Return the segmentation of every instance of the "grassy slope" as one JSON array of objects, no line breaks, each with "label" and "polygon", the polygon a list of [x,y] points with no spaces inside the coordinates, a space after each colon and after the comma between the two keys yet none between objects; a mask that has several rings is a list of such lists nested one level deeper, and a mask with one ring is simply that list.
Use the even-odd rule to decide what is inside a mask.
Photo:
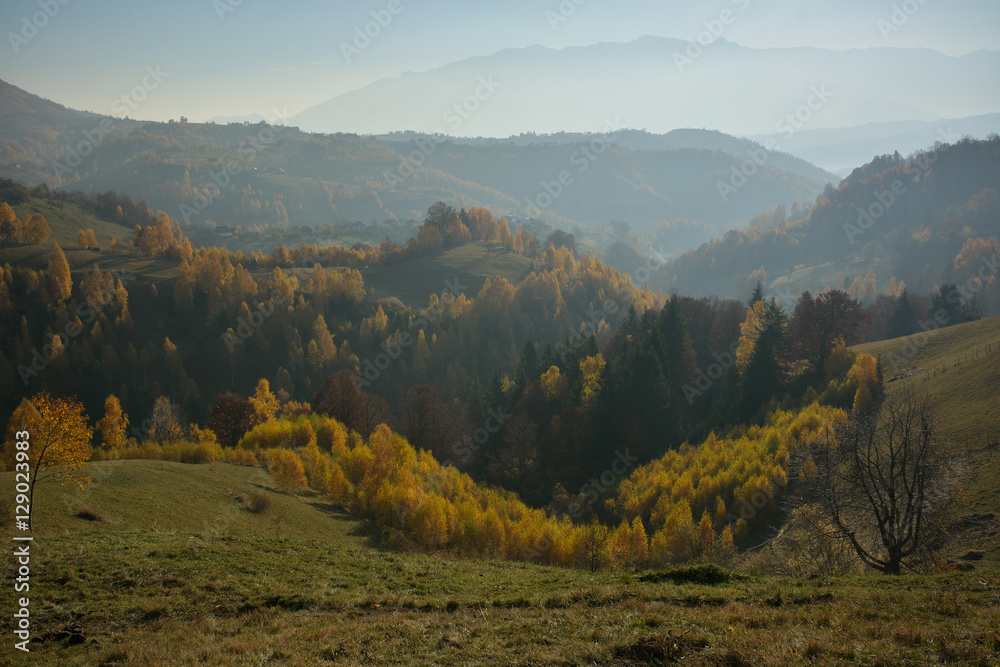
[{"label": "grassy slope", "polygon": [[472,297],[477,294],[487,279],[493,280],[499,275],[517,286],[536,266],[533,261],[521,255],[481,242],[467,244],[401,264],[363,270],[365,284],[370,294],[380,298],[396,297],[410,307],[426,307],[429,295],[449,289],[445,282],[455,283],[457,278],[458,285],[467,296]]},{"label": "grassy slope", "polygon": [[[91,271],[95,263],[104,271],[112,271],[130,279],[142,277],[150,281],[159,282],[175,279],[179,273],[177,261],[168,259],[130,256],[122,252],[113,253],[105,251],[85,250],[64,246],[63,249],[75,281],[79,281],[84,273]],[[25,245],[0,248],[0,264],[6,263],[28,267],[38,270],[46,268],[50,257],[51,244],[41,245]]]},{"label": "grassy slope", "polygon": [[[630,575],[397,553],[376,549],[368,527],[312,496],[293,498],[261,489],[268,481],[264,471],[220,464],[193,466],[149,460],[91,464],[94,482],[86,492],[50,484],[41,487],[36,499],[39,514],[31,564],[32,656],[13,655],[12,664],[402,664],[662,664],[683,658],[686,664],[848,664],[923,664],[935,661],[993,665],[1000,657],[1000,579],[994,571],[916,578],[854,578],[830,581],[748,579],[717,585],[645,583]],[[261,517],[246,510],[237,497],[256,489],[272,497],[272,507]],[[81,506],[99,512],[105,520],[93,522],[75,517]],[[5,613],[14,606],[9,584],[0,598]],[[11,488],[11,473],[3,473],[4,488]]]},{"label": "grassy slope", "polygon": [[49,223],[52,231],[48,244],[55,240],[64,249],[76,247],[77,234],[80,229],[93,229],[100,247],[106,249],[113,237],[121,244],[125,244],[131,235],[133,228],[123,223],[104,219],[72,203],[65,203],[60,207],[54,202],[42,199],[32,199],[31,203],[15,206],[14,210],[18,217],[22,219],[31,213],[41,213]]},{"label": "grassy slope", "polygon": [[[889,391],[911,384],[932,398],[947,432],[958,441],[970,443],[976,477],[968,492],[972,511],[1000,514],[1000,448],[996,444],[1000,436],[1000,316],[907,337],[858,346],[854,351],[872,353],[887,360],[894,354],[906,361],[899,364],[899,369],[916,368],[916,374],[888,384]],[[994,538],[987,546],[993,560],[1000,563],[1000,543]]]}]

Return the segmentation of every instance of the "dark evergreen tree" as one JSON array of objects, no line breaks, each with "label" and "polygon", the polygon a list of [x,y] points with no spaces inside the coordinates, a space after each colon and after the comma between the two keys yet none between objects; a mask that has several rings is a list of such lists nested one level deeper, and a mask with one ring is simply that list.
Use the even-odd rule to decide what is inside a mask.
[{"label": "dark evergreen tree", "polygon": [[912,334],[917,330],[916,316],[908,296],[907,290],[905,288],[903,292],[899,297],[896,306],[890,318],[888,325],[888,333],[890,338],[895,338]]},{"label": "dark evergreen tree", "polygon": [[764,300],[766,296],[766,292],[761,282],[758,280],[747,302],[747,307],[751,308],[758,302]]}]

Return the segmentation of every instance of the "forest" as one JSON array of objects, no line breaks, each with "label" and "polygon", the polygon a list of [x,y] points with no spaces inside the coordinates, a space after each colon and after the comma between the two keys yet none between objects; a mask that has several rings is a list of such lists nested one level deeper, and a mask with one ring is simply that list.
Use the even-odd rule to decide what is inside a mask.
[{"label": "forest", "polygon": [[[708,559],[724,563],[765,532],[792,488],[808,482],[810,466],[799,460],[808,443],[829,442],[851,415],[881,402],[885,371],[875,357],[846,350],[882,319],[882,337],[906,334],[928,308],[946,311],[951,324],[979,318],[977,306],[946,285],[932,298],[910,297],[904,287],[868,306],[841,289],[801,294],[788,310],[758,282],[745,302],[652,293],[585,252],[579,258],[570,235],[556,231],[545,242],[482,209],[457,210],[440,201],[429,208],[417,236],[404,244],[278,247],[269,255],[193,246],[177,221],[113,192],[78,202],[133,229],[126,242],[104,248],[91,229],[80,229],[76,249],[97,254],[89,269],[74,273],[43,217],[0,204],[7,244],[47,247],[43,266],[5,265],[0,286],[0,315],[20,314],[17,327],[5,331],[0,354],[11,426],[50,412],[71,412],[86,434],[71,460],[143,458],[265,466],[284,491],[309,488],[386,529],[386,539],[413,548],[586,567],[632,568]],[[362,269],[397,265],[476,241],[530,261],[534,269],[519,286],[498,277],[470,296],[448,282],[420,308],[407,308],[397,299],[368,297]],[[163,260],[175,269],[164,281],[99,268],[100,259]],[[41,187],[12,197],[15,207],[58,196]]]}]

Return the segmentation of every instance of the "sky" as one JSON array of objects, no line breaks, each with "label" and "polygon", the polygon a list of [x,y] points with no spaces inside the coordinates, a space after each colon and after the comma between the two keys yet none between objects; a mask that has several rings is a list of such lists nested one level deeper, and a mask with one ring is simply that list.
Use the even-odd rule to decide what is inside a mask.
[{"label": "sky", "polygon": [[[952,56],[984,49],[1000,50],[1000,3],[995,0],[722,0],[698,3],[660,0],[513,0],[481,2],[450,0],[370,0],[347,2],[312,0],[163,0],[129,2],[125,0],[3,0],[0,5],[4,42],[0,47],[0,79],[62,104],[103,114],[163,121],[184,116],[193,121],[258,114],[269,120],[296,112],[382,78],[440,67],[453,61],[536,44],[552,48],[634,40],[646,34],[689,40],[728,10],[740,17],[725,29],[724,39],[755,48],[813,46],[840,50],[875,47],[930,48]],[[367,25],[374,38],[354,41]]]}]

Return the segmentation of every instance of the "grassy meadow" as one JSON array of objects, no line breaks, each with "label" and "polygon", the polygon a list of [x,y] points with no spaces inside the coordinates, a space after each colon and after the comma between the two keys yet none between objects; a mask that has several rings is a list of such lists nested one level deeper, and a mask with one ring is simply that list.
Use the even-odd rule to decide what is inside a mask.
[{"label": "grassy meadow", "polygon": [[[31,568],[32,655],[5,650],[11,664],[106,665],[232,664],[333,665],[381,664],[640,665],[960,664],[995,665],[1000,661],[1000,581],[996,570],[893,578],[874,576],[802,580],[724,574],[687,567],[659,574],[600,572],[385,550],[372,528],[308,492],[294,497],[274,492],[264,470],[223,464],[191,465],[158,461],[109,461],[90,464],[92,483],[86,491],[50,484],[39,487]],[[14,606],[12,588],[4,588],[4,609]],[[12,473],[3,473],[5,487],[12,484]]]}]

